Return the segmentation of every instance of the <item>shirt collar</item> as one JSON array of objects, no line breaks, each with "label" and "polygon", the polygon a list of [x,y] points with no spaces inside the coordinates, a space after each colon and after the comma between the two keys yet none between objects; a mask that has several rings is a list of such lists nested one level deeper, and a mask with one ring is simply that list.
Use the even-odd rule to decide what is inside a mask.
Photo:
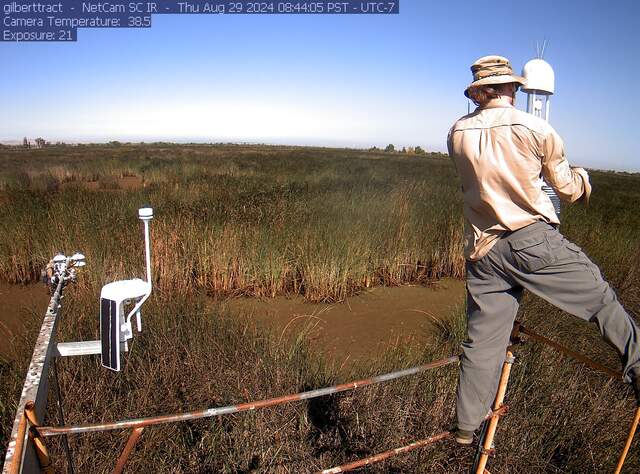
[{"label": "shirt collar", "polygon": [[507,103],[501,102],[496,102],[496,103],[479,108],[478,109],[480,110],[498,108],[516,108],[512,105]]}]

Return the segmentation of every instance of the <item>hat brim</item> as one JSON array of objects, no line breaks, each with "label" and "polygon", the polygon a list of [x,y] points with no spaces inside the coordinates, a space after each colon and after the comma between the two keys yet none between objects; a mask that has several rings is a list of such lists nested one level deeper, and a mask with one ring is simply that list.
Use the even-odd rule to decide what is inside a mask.
[{"label": "hat brim", "polygon": [[517,83],[522,86],[526,86],[526,79],[523,77],[511,74],[509,75],[501,75],[491,76],[484,78],[478,80],[471,83],[464,92],[464,94],[468,99],[469,97],[468,93],[471,88],[486,85],[493,85],[511,83]]}]

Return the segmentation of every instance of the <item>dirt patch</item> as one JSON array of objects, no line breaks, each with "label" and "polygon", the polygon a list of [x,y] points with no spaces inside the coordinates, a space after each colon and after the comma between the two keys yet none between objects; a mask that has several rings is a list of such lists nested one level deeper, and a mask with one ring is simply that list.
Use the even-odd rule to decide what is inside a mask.
[{"label": "dirt patch", "polygon": [[101,181],[71,181],[62,183],[61,187],[62,189],[69,188],[74,186],[89,190],[113,191],[116,190],[124,190],[128,191],[142,189],[144,185],[142,178],[137,176],[127,176],[120,178],[106,178]]},{"label": "dirt patch", "polygon": [[143,181],[141,177],[135,176],[127,176],[117,180],[118,185],[125,190],[135,190],[139,189],[143,187]]},{"label": "dirt patch", "polygon": [[0,356],[5,357],[10,357],[13,352],[13,344],[21,340],[20,335],[22,335],[25,328],[24,324],[26,319],[30,319],[38,315],[44,316],[50,296],[45,285],[40,284],[26,285],[13,285],[0,283]]},{"label": "dirt patch", "polygon": [[464,301],[465,287],[463,281],[448,279],[439,282],[433,289],[419,286],[379,287],[339,304],[318,304],[306,303],[300,298],[289,299],[284,297],[269,299],[235,299],[220,303],[233,314],[245,314],[273,328],[279,337],[289,339],[306,332],[313,348],[323,354],[339,366],[345,366],[376,356],[388,346],[399,344],[428,344],[433,326],[429,320],[446,316]]}]

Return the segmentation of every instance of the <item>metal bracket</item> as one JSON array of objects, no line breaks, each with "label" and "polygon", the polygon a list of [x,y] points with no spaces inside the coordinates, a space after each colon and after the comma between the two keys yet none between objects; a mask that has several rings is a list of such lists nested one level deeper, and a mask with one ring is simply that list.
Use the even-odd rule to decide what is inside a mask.
[{"label": "metal bracket", "polygon": [[491,410],[491,415],[492,417],[497,416],[502,417],[509,413],[509,405],[505,404],[504,403],[501,407],[496,410]]},{"label": "metal bracket", "polygon": [[480,453],[486,455],[490,457],[495,457],[495,455],[496,449],[494,448],[484,449],[486,448],[481,448],[480,451]]},{"label": "metal bracket", "polygon": [[520,338],[521,330],[522,326],[520,322],[516,320],[514,323],[510,337],[510,341],[511,345],[520,345],[525,343],[521,337]]},{"label": "metal bracket", "polygon": [[[56,344],[54,351],[54,356],[59,357],[65,357],[87,355],[94,355],[101,354],[101,340],[95,340],[93,341],[65,342]],[[126,350],[126,343],[120,346],[123,352]]]}]

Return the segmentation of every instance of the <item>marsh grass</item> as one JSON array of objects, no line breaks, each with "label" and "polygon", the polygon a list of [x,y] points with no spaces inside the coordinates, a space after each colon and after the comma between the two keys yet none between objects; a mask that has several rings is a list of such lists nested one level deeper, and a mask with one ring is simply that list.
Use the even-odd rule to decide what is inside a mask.
[{"label": "marsh grass", "polygon": [[[156,217],[152,228],[155,284],[185,294],[197,288],[217,296],[239,295],[262,296],[297,293],[312,301],[339,301],[361,289],[380,284],[395,285],[410,282],[425,282],[443,275],[462,276],[459,200],[450,188],[455,179],[451,168],[441,157],[400,158],[355,151],[244,147],[146,147],[70,147],[66,155],[11,151],[0,158],[4,191],[0,220],[6,227],[0,238],[0,279],[14,283],[33,282],[44,264],[57,250],[83,250],[92,265],[92,278],[114,279],[141,268],[139,232],[135,209],[146,202],[154,206]],[[140,177],[143,187],[123,192],[117,180],[134,174]],[[61,182],[82,184],[82,179],[98,181],[96,188],[60,186]],[[55,183],[45,188],[33,180],[44,175]],[[23,182],[11,177],[28,176]]]},{"label": "marsh grass", "polygon": [[[136,337],[131,352],[126,355],[123,372],[117,375],[101,369],[96,358],[66,359],[59,365],[68,423],[94,422],[179,412],[243,402],[307,390],[418,365],[457,352],[463,335],[464,313],[456,309],[433,331],[434,343],[424,347],[397,345],[361,365],[339,373],[310,352],[304,334],[290,342],[238,314],[230,315],[201,298],[177,299],[158,294],[146,309],[144,334]],[[454,418],[456,367],[449,366],[397,381],[310,401],[212,419],[147,428],[129,463],[130,472],[226,472],[308,473],[401,446],[451,427]],[[629,390],[532,342],[516,348],[517,359],[506,398],[512,411],[501,421],[497,440],[498,452],[490,464],[496,472],[611,472],[622,444],[634,409]],[[468,473],[474,451],[446,442],[392,459],[364,472]],[[112,432],[71,437],[71,443],[78,472],[109,472],[128,435]],[[69,287],[60,338],[95,335],[93,291]],[[558,318],[560,340],[569,337],[579,346],[596,342],[592,331],[576,338],[575,322],[533,301],[527,301],[521,316],[527,324],[544,329],[546,325],[556,327],[548,318]],[[59,441],[50,441],[58,472],[64,470],[64,455]],[[627,462],[631,473],[640,463],[637,441]],[[17,373],[10,379],[18,392],[21,378]],[[56,422],[52,397],[49,423]]]},{"label": "marsh grass", "polygon": [[[455,353],[466,332],[463,307],[433,324],[433,344],[422,347],[398,345],[347,372],[339,371],[309,351],[304,333],[292,341],[204,302],[204,296],[300,294],[313,301],[338,301],[369,286],[428,282],[441,276],[463,277],[460,197],[453,167],[440,156],[413,158],[351,150],[226,146],[155,145],[85,146],[26,151],[2,149],[0,156],[0,280],[31,283],[54,252],[84,250],[88,263],[76,286],[68,289],[60,340],[97,339],[97,295],[103,282],[143,273],[141,234],[135,211],[145,201],[153,205],[157,214],[152,226],[156,292],[145,308],[145,333],[136,337],[119,376],[103,370],[93,358],[63,360],[60,369],[68,424],[178,412],[281,395],[409,367]],[[313,401],[221,418],[147,428],[129,463],[130,472],[306,473],[397,447],[450,427],[454,417],[456,368],[446,367],[422,375]],[[623,443],[634,406],[629,389],[532,342],[519,347],[507,398],[512,410],[500,424],[492,472],[553,473],[611,472]],[[562,233],[583,247],[609,279],[626,307],[636,315],[640,309],[640,185],[639,176],[593,172],[594,194],[590,208],[568,207],[564,210]],[[528,326],[616,368],[620,363],[591,327],[527,295],[519,316]],[[377,473],[464,473],[469,468],[474,452],[445,442],[364,470]],[[4,448],[40,317],[36,314],[13,362],[0,362],[0,410]],[[126,433],[113,432],[71,438],[77,472],[109,472],[126,440]],[[640,451],[636,440],[628,460],[627,472],[640,471]],[[125,175],[141,177],[141,188],[124,190],[116,186]],[[64,469],[62,446],[55,440],[51,445],[58,472]],[[82,182],[107,183],[88,189]],[[55,410],[50,405],[51,423],[55,422]]]}]

